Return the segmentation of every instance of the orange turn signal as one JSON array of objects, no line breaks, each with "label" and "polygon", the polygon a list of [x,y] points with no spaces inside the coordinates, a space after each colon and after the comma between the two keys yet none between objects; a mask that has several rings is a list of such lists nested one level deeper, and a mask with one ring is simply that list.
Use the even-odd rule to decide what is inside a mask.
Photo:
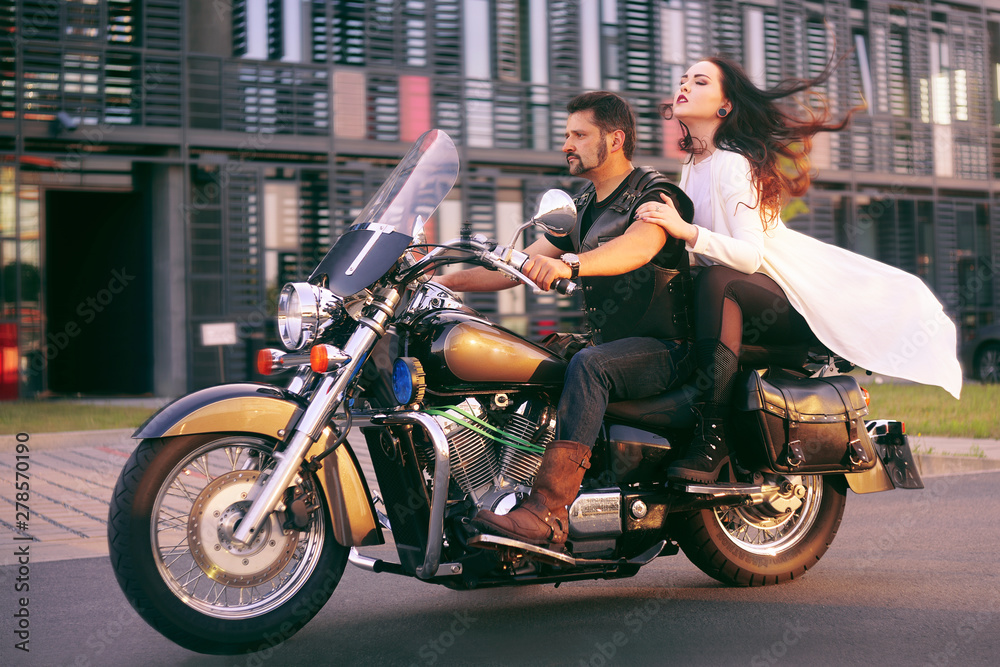
[{"label": "orange turn signal", "polygon": [[257,370],[262,375],[270,375],[273,371],[276,364],[275,353],[282,354],[279,350],[268,349],[266,348],[259,351],[257,357]]},{"label": "orange turn signal", "polygon": [[870,400],[871,402],[870,394],[866,388],[862,387],[861,386],[861,390],[866,404],[866,407],[870,407]]},{"label": "orange turn signal", "polygon": [[321,344],[312,347],[310,353],[310,365],[313,371],[317,373],[325,373],[338,367],[352,358],[342,350],[336,346],[327,344]]},{"label": "orange turn signal", "polygon": [[262,375],[269,375],[304,365],[309,363],[309,358],[304,354],[290,354],[282,350],[271,348],[264,348],[259,351],[257,357],[257,370]]},{"label": "orange turn signal", "polygon": [[326,348],[326,345],[317,345],[312,348],[310,354],[310,364],[313,371],[319,373],[323,373],[327,372],[328,364],[328,356]]}]

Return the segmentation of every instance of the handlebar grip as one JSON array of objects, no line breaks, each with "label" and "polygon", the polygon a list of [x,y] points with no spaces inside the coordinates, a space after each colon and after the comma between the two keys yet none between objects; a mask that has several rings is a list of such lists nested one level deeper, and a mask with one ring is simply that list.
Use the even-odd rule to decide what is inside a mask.
[{"label": "handlebar grip", "polygon": [[571,295],[578,289],[578,285],[568,279],[558,279],[553,285],[553,289],[561,294],[567,295]]}]

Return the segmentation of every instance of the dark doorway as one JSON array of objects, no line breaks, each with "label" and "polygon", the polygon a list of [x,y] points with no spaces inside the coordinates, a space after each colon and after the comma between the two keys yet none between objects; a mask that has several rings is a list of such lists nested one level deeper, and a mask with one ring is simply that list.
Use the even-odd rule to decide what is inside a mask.
[{"label": "dark doorway", "polygon": [[48,387],[51,392],[61,394],[135,395],[152,392],[152,334],[150,229],[139,194],[50,191],[46,198],[46,304],[47,326],[44,353],[48,360]]}]

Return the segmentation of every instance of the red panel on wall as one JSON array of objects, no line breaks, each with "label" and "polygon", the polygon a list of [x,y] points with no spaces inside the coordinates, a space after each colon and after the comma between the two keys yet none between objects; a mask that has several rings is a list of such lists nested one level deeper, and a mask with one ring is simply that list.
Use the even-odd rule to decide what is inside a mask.
[{"label": "red panel on wall", "polygon": [[421,134],[431,128],[431,121],[430,82],[427,76],[402,75],[399,84],[400,106],[400,141],[409,142],[416,140]]},{"label": "red panel on wall", "polygon": [[678,159],[683,162],[687,159],[688,155],[679,149],[678,143],[682,136],[682,133],[679,121],[675,120],[664,121],[663,132],[663,153],[665,157]]},{"label": "red panel on wall", "polygon": [[18,398],[18,348],[17,325],[13,323],[0,323],[0,400],[12,400]]}]

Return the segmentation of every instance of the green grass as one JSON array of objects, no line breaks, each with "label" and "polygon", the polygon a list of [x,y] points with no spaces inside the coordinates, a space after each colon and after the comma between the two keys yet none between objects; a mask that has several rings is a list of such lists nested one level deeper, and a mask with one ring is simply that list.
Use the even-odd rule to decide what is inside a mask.
[{"label": "green grass", "polygon": [[[967,384],[963,389],[962,400],[956,400],[940,388],[920,385],[887,383],[877,384],[869,377],[861,375],[858,379],[871,393],[870,418],[896,419],[906,422],[907,434],[916,435],[1000,439],[1000,385]],[[86,404],[64,401],[16,401],[0,403],[0,434],[31,433],[124,428],[136,428],[155,410],[151,408]]]},{"label": "green grass", "polygon": [[130,428],[137,428],[155,411],[153,408],[112,405],[98,405],[59,401],[15,401],[13,402],[0,402],[0,434],[35,433]]},{"label": "green grass", "polygon": [[913,455],[934,455],[955,456],[986,459],[986,452],[978,445],[972,445],[968,452],[954,452],[950,451],[938,452],[934,447],[926,446],[921,443],[911,447]]},{"label": "green grass", "polygon": [[875,384],[870,377],[858,377],[859,381],[871,393],[870,418],[896,419],[905,422],[907,434],[914,435],[1000,439],[1000,385],[967,384],[963,387],[961,400],[956,400],[941,388],[921,385],[887,383]]}]

